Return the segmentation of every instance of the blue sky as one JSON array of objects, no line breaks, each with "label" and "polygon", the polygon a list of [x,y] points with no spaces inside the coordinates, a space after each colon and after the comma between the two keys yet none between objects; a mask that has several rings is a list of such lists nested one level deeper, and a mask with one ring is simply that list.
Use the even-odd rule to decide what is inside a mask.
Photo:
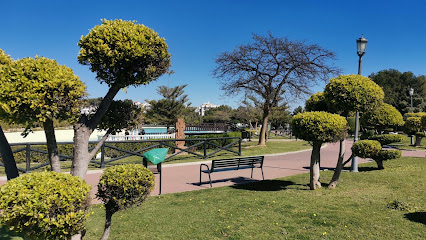
[{"label": "blue sky", "polygon": [[[166,39],[172,58],[172,68],[176,73],[170,76],[170,86],[188,84],[185,91],[194,107],[208,101],[215,104],[226,104],[236,108],[239,104],[239,98],[224,96],[217,79],[212,78],[212,71],[215,67],[214,60],[219,53],[233,50],[236,46],[250,42],[252,33],[264,35],[270,30],[274,36],[286,36],[292,40],[305,40],[309,43],[319,45],[335,52],[338,59],[333,63],[342,69],[344,74],[357,74],[358,58],[356,54],[356,39],[363,35],[369,40],[366,54],[363,58],[363,75],[367,76],[374,72],[391,68],[401,71],[411,71],[416,75],[426,75],[426,1],[336,1],[318,0],[294,1],[253,0],[143,1],[26,1],[22,1],[3,1],[1,5],[0,24],[0,48],[15,59],[38,55],[57,60],[61,64],[71,67],[87,86],[87,90],[91,97],[103,97],[107,91],[107,86],[98,82],[87,66],[78,65],[77,58],[79,48],[77,44],[81,36],[87,34],[91,28],[101,23],[101,19],[114,19],[135,20],[153,29]],[[168,76],[166,75],[146,86],[133,87],[119,93],[117,99],[130,99],[143,102],[147,99],[159,99],[156,89],[159,85],[168,85]],[[321,91],[325,84],[319,84],[312,92]],[[305,102],[301,101],[292,103],[292,109]]]}]

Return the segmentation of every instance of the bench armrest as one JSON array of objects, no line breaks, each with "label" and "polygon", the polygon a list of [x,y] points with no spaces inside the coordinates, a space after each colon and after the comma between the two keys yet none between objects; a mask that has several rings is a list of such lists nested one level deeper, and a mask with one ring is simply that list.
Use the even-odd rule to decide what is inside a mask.
[{"label": "bench armrest", "polygon": [[205,164],[201,164],[200,167],[200,173],[202,171],[202,167],[205,166],[210,173],[210,169],[209,166]]}]

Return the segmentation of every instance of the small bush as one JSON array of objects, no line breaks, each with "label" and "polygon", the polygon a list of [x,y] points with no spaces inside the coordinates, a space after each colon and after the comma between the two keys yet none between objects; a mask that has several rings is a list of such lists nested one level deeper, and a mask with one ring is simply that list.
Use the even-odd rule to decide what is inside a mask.
[{"label": "small bush", "polygon": [[401,157],[401,151],[399,150],[382,150],[378,152],[376,156],[373,156],[373,159],[376,161],[382,161],[399,158]]},{"label": "small bush", "polygon": [[152,172],[143,166],[136,164],[129,164],[127,165],[120,165],[111,167],[106,169],[100,179],[98,186],[98,190],[97,197],[105,203],[106,210],[113,213],[132,206],[141,204],[146,198],[154,187],[155,181],[154,183],[155,178]]},{"label": "small bush", "polygon": [[363,158],[372,158],[378,154],[381,150],[381,145],[378,141],[374,140],[361,140],[355,143],[354,143],[352,147],[352,151],[353,155]]},{"label": "small bush", "polygon": [[22,232],[31,239],[68,239],[84,229],[85,223],[88,216],[89,194],[91,187],[78,177],[54,172],[40,172],[38,173],[30,173],[9,181],[4,185],[0,187],[0,220],[2,224],[9,226],[11,230]]},{"label": "small bush", "polygon": [[387,145],[391,143],[401,142],[404,138],[403,136],[395,134],[385,134],[381,135],[374,135],[368,138],[370,140],[374,140],[379,141],[382,146],[385,145]]}]

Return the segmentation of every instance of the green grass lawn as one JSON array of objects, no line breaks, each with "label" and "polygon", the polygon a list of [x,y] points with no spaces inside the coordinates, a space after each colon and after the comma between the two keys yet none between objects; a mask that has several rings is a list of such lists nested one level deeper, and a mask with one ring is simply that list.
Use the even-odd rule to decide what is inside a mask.
[{"label": "green grass lawn", "polygon": [[[314,191],[308,190],[309,174],[303,174],[283,178],[227,187],[214,188],[204,190],[150,197],[143,205],[116,213],[113,218],[111,239],[317,239],[424,239],[426,228],[426,174],[426,158],[402,158],[397,160],[386,161],[384,170],[376,170],[376,163],[360,164],[359,173],[343,172],[338,187],[332,191],[325,188]],[[103,231],[104,217],[104,210],[100,204],[92,207],[92,214],[87,224],[87,239],[99,239]],[[321,172],[321,182],[326,183],[331,179],[332,171]],[[0,229],[0,237],[5,236],[9,236],[5,229]]]},{"label": "green grass lawn", "polygon": [[[263,155],[281,153],[297,151],[306,149],[310,149],[312,147],[306,142],[301,140],[295,141],[290,141],[280,140],[278,141],[270,141],[263,147],[257,146],[257,141],[245,142],[242,143],[242,156],[248,156]],[[192,162],[197,161],[201,161],[206,160],[196,156],[188,154],[186,155],[178,155],[172,158],[164,164],[177,163]],[[118,160],[106,165],[111,166],[121,164],[138,163],[142,163],[142,158],[135,156],[133,156]],[[238,157],[235,153],[234,153],[222,151],[209,158],[209,160],[213,159]],[[60,163],[63,171],[70,171],[71,165],[71,161],[65,161]],[[90,164],[88,169],[99,169],[99,166],[94,164]],[[4,168],[0,166],[0,176],[5,176]],[[25,168],[25,163],[19,163],[17,167]],[[37,170],[34,171],[44,171],[49,168],[48,166]],[[208,153],[212,152],[217,149],[209,149]],[[32,163],[31,166],[36,166],[38,163]],[[238,147],[234,147],[233,150],[238,151]],[[202,155],[202,152],[197,152]]]}]

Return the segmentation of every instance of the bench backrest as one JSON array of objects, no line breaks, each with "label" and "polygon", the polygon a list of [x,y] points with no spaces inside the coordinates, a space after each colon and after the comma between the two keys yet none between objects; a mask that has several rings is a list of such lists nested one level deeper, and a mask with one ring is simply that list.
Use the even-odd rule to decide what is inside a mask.
[{"label": "bench backrest", "polygon": [[212,173],[216,167],[216,169],[234,167],[238,168],[244,166],[249,166],[258,167],[254,165],[258,165],[261,168],[263,165],[264,156],[257,156],[253,157],[244,157],[238,158],[226,159],[212,160],[211,171]]}]

